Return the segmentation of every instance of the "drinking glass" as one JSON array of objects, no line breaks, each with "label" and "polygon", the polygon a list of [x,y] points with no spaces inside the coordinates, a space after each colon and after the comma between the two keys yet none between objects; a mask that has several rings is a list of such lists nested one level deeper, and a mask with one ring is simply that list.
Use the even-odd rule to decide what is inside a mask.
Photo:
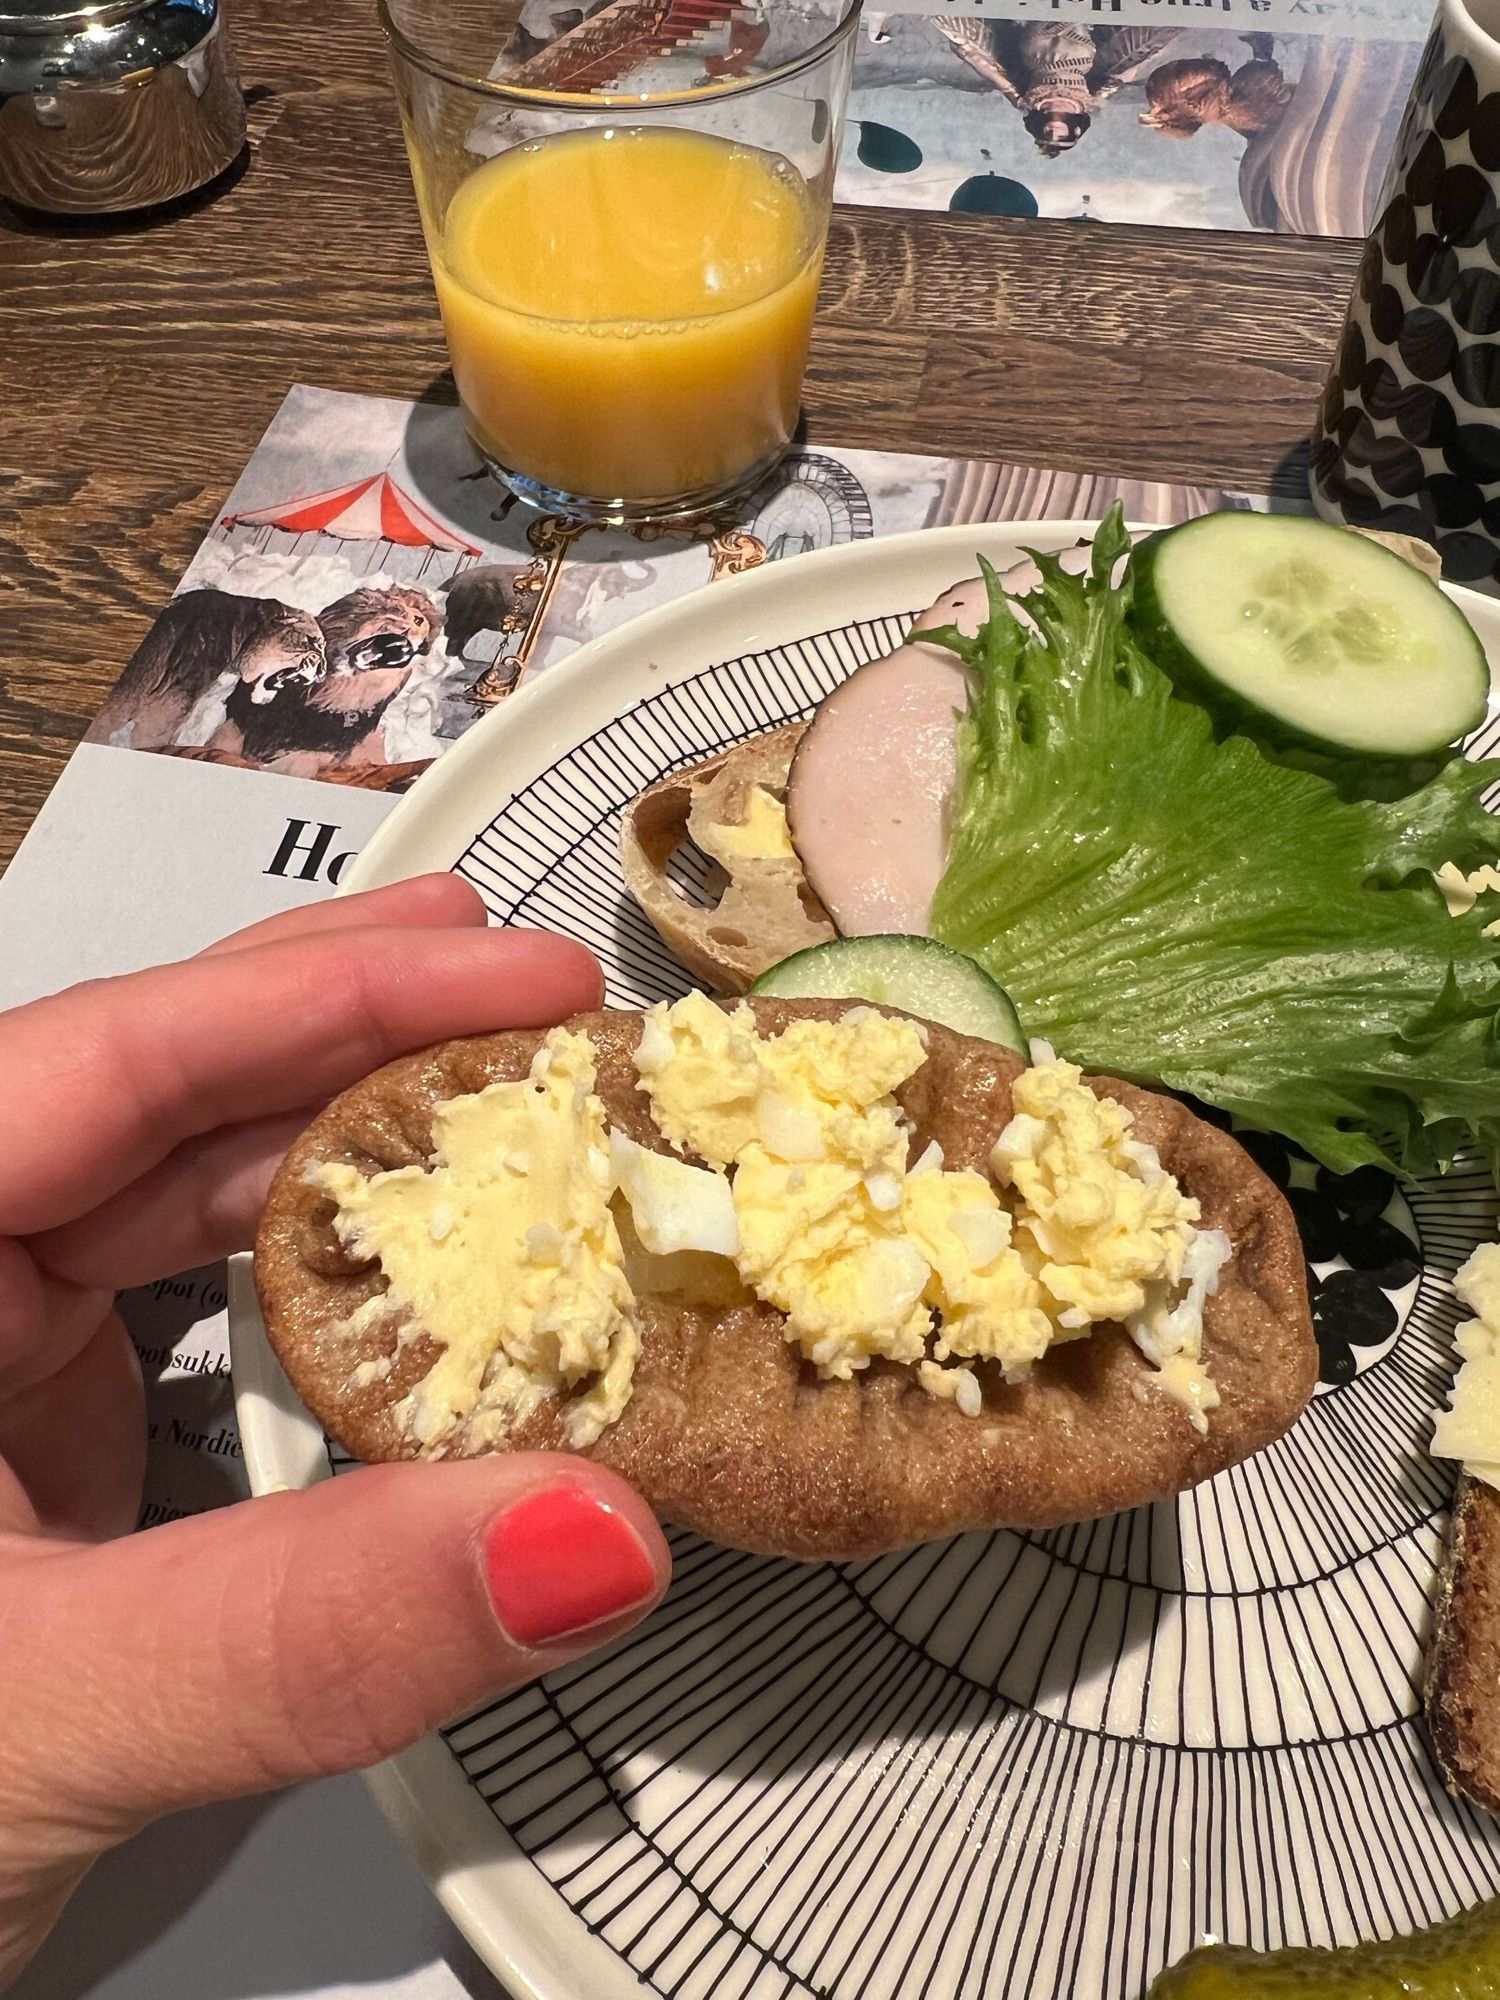
[{"label": "drinking glass", "polygon": [[523,500],[575,520],[628,523],[693,518],[760,479],[785,450],[794,430],[824,250],[860,0],[609,0],[601,7],[576,0],[509,0],[380,0],[422,220],[460,399],[470,433],[495,475]]}]

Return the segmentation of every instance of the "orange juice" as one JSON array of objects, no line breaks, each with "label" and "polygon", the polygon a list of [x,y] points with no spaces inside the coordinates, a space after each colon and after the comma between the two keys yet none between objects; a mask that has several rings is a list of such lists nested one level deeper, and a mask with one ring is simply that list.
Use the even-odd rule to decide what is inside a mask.
[{"label": "orange juice", "polygon": [[504,467],[568,494],[655,503],[723,488],[780,451],[793,430],[822,259],[822,234],[806,183],[789,163],[772,154],[689,131],[621,127],[541,139],[497,156],[460,183],[433,248],[435,275],[456,382],[475,439]]}]

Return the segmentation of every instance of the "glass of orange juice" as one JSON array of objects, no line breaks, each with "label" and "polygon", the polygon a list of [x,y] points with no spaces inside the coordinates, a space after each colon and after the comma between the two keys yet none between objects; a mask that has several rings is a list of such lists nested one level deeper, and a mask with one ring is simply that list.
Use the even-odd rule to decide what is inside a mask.
[{"label": "glass of orange juice", "polygon": [[793,436],[823,256],[860,0],[492,0],[380,0],[417,194],[456,383],[470,433],[493,471],[510,490],[543,509],[579,520],[625,523],[693,518],[764,476]]}]

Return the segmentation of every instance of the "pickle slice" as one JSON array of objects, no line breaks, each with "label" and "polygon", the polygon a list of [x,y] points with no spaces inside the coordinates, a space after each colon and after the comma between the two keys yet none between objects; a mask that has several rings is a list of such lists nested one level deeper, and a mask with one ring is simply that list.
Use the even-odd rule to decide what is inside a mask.
[{"label": "pickle slice", "polygon": [[1338,1949],[1287,1949],[1264,1954],[1239,1946],[1207,1946],[1194,1951],[1159,1976],[1150,1989],[1149,2000],[1359,2000],[1500,2000],[1500,1900],[1479,1905],[1431,1928],[1405,1936]]}]

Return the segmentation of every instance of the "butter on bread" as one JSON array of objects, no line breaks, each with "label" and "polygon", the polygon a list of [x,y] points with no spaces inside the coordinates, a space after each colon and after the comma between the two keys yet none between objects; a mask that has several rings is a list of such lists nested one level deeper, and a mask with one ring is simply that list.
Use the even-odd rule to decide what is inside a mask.
[{"label": "butter on bread", "polygon": [[[721,992],[742,993],[763,972],[793,953],[834,939],[836,929],[812,893],[788,839],[783,852],[737,851],[733,834],[749,822],[759,794],[782,805],[792,758],[806,725],[789,723],[654,782],[625,809],[620,847],[625,885],[671,950],[689,971]],[[707,887],[717,900],[702,908],[689,901],[670,878],[670,863],[684,844],[696,845],[711,861]]]},{"label": "butter on bread", "polygon": [[1491,1812],[1500,1812],[1500,1494],[1486,1482],[1461,1473],[1454,1498],[1449,1545],[1440,1577],[1424,1694],[1427,1725],[1434,1752],[1448,1790]]}]

